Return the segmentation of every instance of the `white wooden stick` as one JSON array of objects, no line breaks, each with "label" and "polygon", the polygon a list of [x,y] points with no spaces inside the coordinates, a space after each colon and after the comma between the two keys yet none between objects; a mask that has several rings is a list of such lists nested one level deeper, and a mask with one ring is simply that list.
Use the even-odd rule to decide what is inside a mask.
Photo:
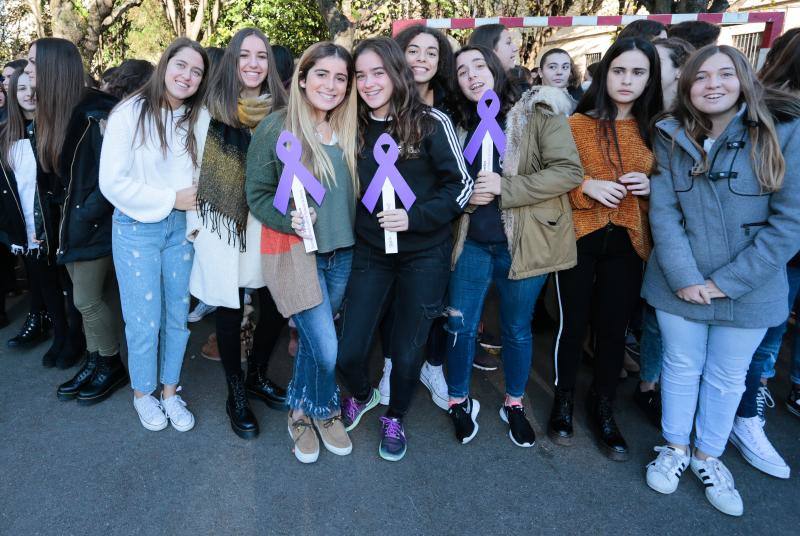
[{"label": "white wooden stick", "polygon": [[304,228],[310,236],[310,238],[304,238],[304,245],[307,253],[314,252],[318,249],[311,218],[305,190],[304,186],[298,178],[294,175],[292,185],[292,195],[294,199],[296,208],[302,214]]},{"label": "white wooden stick", "polygon": [[[383,211],[396,209],[395,202],[395,190],[388,178],[386,178],[382,187],[382,195]],[[394,254],[398,252],[397,232],[394,231],[384,230],[385,246],[385,253],[390,254]]]},{"label": "white wooden stick", "polygon": [[481,163],[481,171],[494,171],[493,166],[493,160],[494,144],[488,132],[486,132],[481,144],[481,154],[482,158]]}]

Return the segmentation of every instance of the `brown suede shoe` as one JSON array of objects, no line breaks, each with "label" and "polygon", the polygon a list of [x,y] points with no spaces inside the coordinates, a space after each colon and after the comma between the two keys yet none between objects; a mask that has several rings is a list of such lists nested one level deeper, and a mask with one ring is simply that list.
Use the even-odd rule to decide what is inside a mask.
[{"label": "brown suede shoe", "polygon": [[297,419],[293,419],[291,409],[288,418],[288,431],[294,443],[294,453],[297,459],[303,463],[313,463],[318,459],[319,453],[319,442],[313,425],[309,417],[304,415]]},{"label": "brown suede shoe", "polygon": [[330,418],[322,420],[318,419],[313,419],[314,425],[318,431],[323,444],[328,451],[334,454],[341,456],[347,455],[352,452],[352,444],[341,418],[341,415],[336,415]]}]

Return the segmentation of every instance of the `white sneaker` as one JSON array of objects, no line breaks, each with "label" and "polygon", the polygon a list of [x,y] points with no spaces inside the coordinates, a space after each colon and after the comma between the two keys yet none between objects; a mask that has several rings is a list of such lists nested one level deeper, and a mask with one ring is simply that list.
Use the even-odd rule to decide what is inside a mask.
[{"label": "white sneaker", "polygon": [[676,448],[669,446],[658,446],[653,449],[659,453],[656,459],[647,465],[646,482],[650,488],[660,493],[666,494],[670,494],[676,491],[680,478],[690,462],[690,456],[684,452]]},{"label": "white sneaker", "polygon": [[748,463],[754,467],[774,477],[785,479],[790,478],[790,468],[769,441],[762,427],[759,416],[748,418],[736,417],[729,440],[739,451]]},{"label": "white sneaker", "polygon": [[420,374],[420,380],[430,392],[432,400],[439,408],[445,411],[449,411],[449,397],[447,384],[444,375],[442,366],[435,366],[431,365],[426,361],[423,365]]},{"label": "white sneaker", "polygon": [[216,311],[217,307],[208,305],[200,301],[193,311],[191,311],[187,317],[187,321],[191,323],[199,321],[206,316]]},{"label": "white sneaker", "polygon": [[733,516],[741,516],[743,512],[743,505],[741,497],[735,487],[733,477],[725,465],[718,458],[708,457],[704,462],[692,456],[690,463],[692,471],[704,484],[706,497],[713,506],[723,513]]},{"label": "white sneaker", "polygon": [[186,402],[182,400],[180,395],[176,394],[166,399],[162,398],[161,402],[167,417],[175,430],[182,432],[191,430],[195,424],[195,420],[193,415],[186,407]]},{"label": "white sneaker", "polygon": [[156,398],[151,395],[146,395],[140,398],[134,396],[133,405],[136,410],[142,426],[148,430],[153,431],[159,431],[164,429],[168,425],[168,421],[161,406]]},{"label": "white sneaker", "polygon": [[384,363],[383,374],[379,383],[378,389],[380,393],[380,399],[379,403],[382,405],[388,405],[390,400],[390,379],[392,367],[392,361],[388,358],[384,358]]},{"label": "white sneaker", "polygon": [[768,387],[763,384],[759,386],[756,398],[757,412],[762,428],[766,423],[766,415],[765,417],[766,408],[775,408],[775,402]]}]

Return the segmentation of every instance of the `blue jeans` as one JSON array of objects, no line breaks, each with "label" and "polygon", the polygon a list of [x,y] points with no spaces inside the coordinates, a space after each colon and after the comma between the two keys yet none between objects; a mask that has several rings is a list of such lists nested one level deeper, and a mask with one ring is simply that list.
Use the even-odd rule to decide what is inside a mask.
[{"label": "blue jeans", "polygon": [[343,248],[329,253],[317,254],[317,272],[324,300],[317,306],[294,315],[293,319],[299,336],[299,344],[294,366],[293,377],[288,387],[287,400],[290,408],[302,410],[309,418],[326,419],[339,412],[339,391],[335,377],[335,369],[338,350],[338,342],[334,319],[341,306],[351,270],[353,253],[352,248]]},{"label": "blue jeans", "polygon": [[449,302],[450,310],[446,329],[448,333],[447,366],[447,379],[449,395],[453,398],[462,398],[468,396],[475,349],[477,329],[480,321],[485,297],[492,281],[496,286],[500,299],[500,320],[506,393],[513,397],[522,397],[528,380],[531,366],[533,347],[531,323],[537,298],[548,277],[543,275],[517,280],[508,279],[511,260],[507,244],[484,244],[467,239],[449,282]]},{"label": "blue jeans", "polygon": [[662,435],[670,444],[689,445],[693,422],[695,427],[695,446],[706,454],[717,457],[723,453],[731,431],[737,407],[744,389],[745,377],[754,351],[764,336],[766,329],[750,329],[702,324],[656,309],[657,318],[663,339],[664,356],[661,382],[662,404]]},{"label": "blue jeans", "polygon": [[119,286],[128,350],[128,365],[132,388],[146,394],[154,392],[158,384],[157,367],[160,360],[160,382],[165,385],[178,385],[188,337],[187,320],[189,308],[189,281],[193,256],[193,246],[185,239],[186,221],[185,212],[173,210],[168,217],[158,223],[140,223],[115,209],[112,221],[112,244],[113,258]]},{"label": "blue jeans", "polygon": [[[741,417],[753,417],[757,415],[757,408],[756,399],[762,378],[771,378],[775,376],[775,364],[779,355],[783,340],[787,327],[787,321],[769,329],[755,352],[747,375],[745,392],[742,397],[737,414]],[[792,309],[800,290],[800,268],[787,265],[787,272],[789,287],[788,301],[790,310]],[[795,338],[792,349],[792,362],[790,378],[793,383],[800,384],[800,344],[797,344],[797,336],[800,331],[795,327]]]},{"label": "blue jeans", "polygon": [[646,303],[643,308],[642,325],[642,333],[640,341],[640,381],[656,383],[660,379],[663,354],[663,346],[661,338],[661,333],[658,324],[655,311],[653,307]]}]

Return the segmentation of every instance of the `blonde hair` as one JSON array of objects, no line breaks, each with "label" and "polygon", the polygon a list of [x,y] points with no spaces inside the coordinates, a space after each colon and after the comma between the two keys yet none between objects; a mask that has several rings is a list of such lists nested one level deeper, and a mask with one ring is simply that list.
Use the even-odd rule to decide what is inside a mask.
[{"label": "blonde hair", "polygon": [[698,72],[706,60],[718,53],[724,54],[731,59],[740,84],[740,94],[738,104],[746,104],[746,113],[744,120],[749,132],[750,144],[750,156],[753,169],[764,192],[773,192],[781,188],[786,170],[786,165],[775,127],[774,115],[783,114],[795,116],[800,107],[791,102],[792,97],[786,93],[765,88],[758,79],[748,61],[740,51],[732,47],[724,45],[709,45],[695,52],[685,64],[679,80],[677,98],[674,112],[677,119],[683,124],[692,143],[703,156],[702,162],[693,169],[693,173],[700,174],[707,172],[709,166],[707,156],[700,142],[701,137],[708,135],[712,127],[711,120],[693,105],[690,98],[691,88]]},{"label": "blonde hair", "polygon": [[305,80],[309,72],[319,60],[329,57],[341,58],[347,66],[348,85],[344,100],[333,110],[328,113],[328,120],[338,139],[338,145],[342,149],[346,164],[350,172],[355,196],[359,192],[356,159],[358,132],[356,112],[357,96],[354,86],[354,65],[351,55],[343,47],[327,41],[314,44],[303,53],[291,80],[285,127],[299,139],[302,145],[302,159],[307,168],[312,169],[315,176],[327,186],[336,185],[336,180],[333,163],[316,134],[314,115],[314,109],[300,83]]}]

